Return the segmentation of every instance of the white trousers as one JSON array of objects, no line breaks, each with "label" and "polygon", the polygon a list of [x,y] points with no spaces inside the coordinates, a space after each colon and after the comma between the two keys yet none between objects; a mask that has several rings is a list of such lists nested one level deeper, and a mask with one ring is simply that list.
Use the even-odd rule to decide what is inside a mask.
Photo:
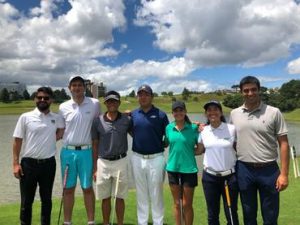
[{"label": "white trousers", "polygon": [[147,225],[149,216],[149,206],[151,202],[152,217],[153,225],[163,225],[164,210],[163,193],[163,185],[165,174],[165,159],[163,154],[159,155],[154,158],[149,159],[145,159],[138,155],[133,154],[131,159],[134,179],[135,181],[137,200],[137,213],[138,225]]}]

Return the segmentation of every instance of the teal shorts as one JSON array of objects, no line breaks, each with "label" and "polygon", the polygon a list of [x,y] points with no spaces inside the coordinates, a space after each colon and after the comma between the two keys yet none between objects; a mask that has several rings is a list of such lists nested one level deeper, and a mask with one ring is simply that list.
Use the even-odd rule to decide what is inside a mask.
[{"label": "teal shorts", "polygon": [[64,181],[65,170],[68,165],[67,173],[66,186],[66,188],[72,188],[76,186],[77,182],[77,176],[79,176],[81,187],[84,189],[90,188],[92,186],[93,172],[93,168],[92,149],[78,150],[73,150],[67,149],[63,147],[60,154],[61,166],[62,179],[63,183]]}]

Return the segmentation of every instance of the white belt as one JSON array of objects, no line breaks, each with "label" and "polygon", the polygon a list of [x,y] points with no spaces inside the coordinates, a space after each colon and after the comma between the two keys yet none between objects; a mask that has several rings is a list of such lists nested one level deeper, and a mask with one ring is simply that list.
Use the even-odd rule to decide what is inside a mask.
[{"label": "white belt", "polygon": [[230,175],[234,173],[235,173],[235,169],[233,168],[229,170],[223,171],[218,171],[218,172],[211,170],[207,168],[204,168],[204,171],[210,174],[215,176],[222,177]]},{"label": "white belt", "polygon": [[152,159],[157,157],[158,156],[164,155],[163,154],[163,152],[151,154],[146,155],[135,152],[132,153],[135,154],[135,155],[140,157],[144,159]]},{"label": "white belt", "polygon": [[69,150],[84,150],[91,149],[91,145],[75,145],[77,146],[71,145],[67,145],[63,147]]}]

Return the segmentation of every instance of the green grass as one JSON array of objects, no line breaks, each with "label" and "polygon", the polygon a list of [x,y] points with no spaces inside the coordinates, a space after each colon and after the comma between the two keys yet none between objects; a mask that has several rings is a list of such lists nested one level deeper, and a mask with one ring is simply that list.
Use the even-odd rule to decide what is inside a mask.
[{"label": "green grass", "polygon": [[[26,101],[22,101],[10,103],[0,103],[0,115],[19,115],[22,113],[32,110],[35,106],[34,102],[31,99]],[[202,94],[197,96],[198,101],[193,101],[193,99],[196,95],[192,95],[186,103],[188,113],[204,113],[203,106],[207,101],[212,99],[222,101],[224,96],[213,94]],[[167,96],[154,97],[153,104],[161,109],[169,114],[171,111],[171,107],[172,101],[171,97]],[[122,102],[120,107],[120,111],[132,110],[138,107],[139,105],[136,98],[122,97]],[[284,117],[285,117],[287,121],[291,121],[300,122],[300,109],[297,109],[288,113],[284,113]],[[53,103],[51,107],[53,112],[57,112],[59,104]],[[231,108],[223,107],[224,114],[228,114],[231,110]],[[103,102],[103,98],[99,98],[103,111],[105,108]],[[181,95],[173,95],[178,100],[182,100]]]},{"label": "green grass", "polygon": [[[291,169],[290,178],[290,183],[288,189],[281,193],[280,208],[279,225],[295,225],[300,224],[300,217],[299,208],[300,196],[299,192],[300,188],[300,178],[295,179]],[[207,224],[206,206],[201,184],[199,181],[199,186],[196,188],[194,200],[194,212],[195,216],[194,220],[194,224],[201,225]],[[15,204],[0,205],[0,224],[19,224],[19,203]],[[125,225],[132,225],[137,224],[136,215],[136,207],[135,190],[130,190],[129,195],[126,200],[125,221],[124,219]],[[173,200],[168,185],[165,185],[164,191],[165,209],[165,215],[164,220],[165,224],[173,225],[175,224],[172,212],[172,208]],[[82,197],[77,197],[76,200],[73,213],[73,224],[86,224],[86,215]],[[60,204],[60,199],[53,199],[52,224],[57,224],[58,213]],[[39,225],[40,206],[40,201],[35,201],[33,209],[33,225]],[[96,224],[98,225],[102,224],[102,215],[100,212],[100,202],[97,200],[96,207]],[[220,224],[226,224],[224,214],[221,207]],[[240,224],[243,224],[242,219],[242,213],[241,206],[239,206],[239,212]],[[261,216],[258,212],[258,224],[262,224]]]}]

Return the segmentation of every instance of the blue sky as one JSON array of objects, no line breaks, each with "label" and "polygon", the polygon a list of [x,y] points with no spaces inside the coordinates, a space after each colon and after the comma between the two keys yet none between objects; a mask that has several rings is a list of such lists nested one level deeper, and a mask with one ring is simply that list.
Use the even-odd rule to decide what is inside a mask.
[{"label": "blue sky", "polygon": [[181,93],[184,87],[194,91],[212,91],[218,89],[227,89],[238,82],[245,75],[256,75],[261,81],[262,85],[270,88],[277,87],[292,79],[300,79],[300,10],[299,1],[287,0],[254,0],[250,1],[236,0],[221,1],[191,0],[187,1],[177,0],[155,0],[151,1],[125,0],[71,0],[40,0],[0,0],[0,43],[0,82],[20,81],[26,83],[30,91],[41,85],[48,85],[54,88],[65,88],[71,75],[80,74],[96,83],[104,82],[108,89],[115,89],[125,95],[144,83],[150,84],[155,92],[170,91]]}]

